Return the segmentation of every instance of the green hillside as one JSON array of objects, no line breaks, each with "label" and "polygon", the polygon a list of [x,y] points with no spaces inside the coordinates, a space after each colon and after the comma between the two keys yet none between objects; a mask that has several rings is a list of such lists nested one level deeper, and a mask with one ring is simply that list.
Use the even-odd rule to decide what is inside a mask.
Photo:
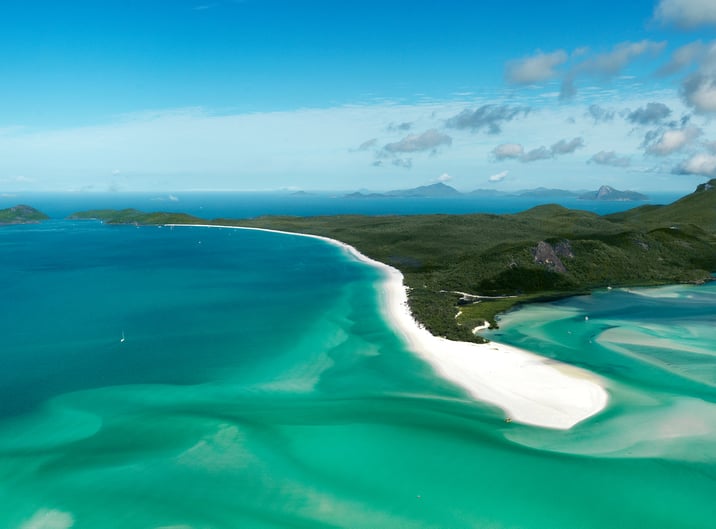
[{"label": "green hillside", "polygon": [[[402,270],[409,290],[409,302],[415,317],[435,334],[463,340],[474,340],[471,329],[486,320],[494,324],[496,315],[520,303],[572,295],[610,286],[640,286],[709,280],[716,269],[716,179],[669,206],[635,208],[626,212],[607,216],[551,205],[540,206],[517,214],[507,215],[482,214],[450,215],[281,217],[275,216],[244,220],[216,219],[211,223],[265,228],[327,236],[353,245],[364,254]],[[146,214],[121,212],[86,212],[82,216],[102,219],[107,222],[168,223],[208,222],[188,216],[184,221],[179,214]]]},{"label": "green hillside", "polygon": [[670,205],[660,206],[644,206],[606,217],[612,220],[631,223],[637,226],[645,226],[669,228],[678,228],[682,225],[691,225],[704,230],[712,234],[716,232],[716,204],[713,199],[716,192],[716,178],[698,186],[695,192],[680,199]]}]

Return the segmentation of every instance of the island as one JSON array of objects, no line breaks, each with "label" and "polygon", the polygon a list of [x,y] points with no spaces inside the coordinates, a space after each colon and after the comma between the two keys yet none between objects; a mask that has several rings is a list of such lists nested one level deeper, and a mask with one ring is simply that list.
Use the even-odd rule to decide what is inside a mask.
[{"label": "island", "polygon": [[634,191],[622,191],[603,184],[596,192],[589,192],[579,195],[578,199],[587,200],[612,201],[641,201],[648,200],[647,196]]},{"label": "island", "polygon": [[347,194],[344,198],[354,199],[377,198],[452,198],[481,196],[482,197],[493,196],[514,197],[563,198],[573,198],[583,200],[610,201],[645,201],[650,198],[646,195],[633,191],[622,191],[603,184],[597,191],[572,191],[560,189],[539,188],[510,192],[501,191],[493,189],[477,189],[467,193],[463,193],[444,183],[440,182],[434,184],[407,189],[396,190],[385,192],[374,192],[358,191]]},{"label": "island", "polygon": [[678,283],[699,283],[711,280],[716,269],[716,178],[697,187],[696,191],[666,206],[647,205],[610,215],[601,215],[551,204],[539,206],[517,214],[405,215],[372,216],[354,215],[306,217],[270,216],[247,219],[203,219],[179,213],[146,213],[136,210],[98,210],[73,214],[72,219],[98,219],[109,224],[195,224],[259,228],[322,236],[346,243],[370,258],[392,266],[403,274],[411,314],[434,335],[462,341],[484,341],[474,329],[497,326],[497,315],[521,304],[584,294],[596,289],[621,286],[647,286]]},{"label": "island", "polygon": [[32,207],[25,205],[17,205],[12,207],[0,210],[0,225],[35,224],[50,218],[47,215]]}]

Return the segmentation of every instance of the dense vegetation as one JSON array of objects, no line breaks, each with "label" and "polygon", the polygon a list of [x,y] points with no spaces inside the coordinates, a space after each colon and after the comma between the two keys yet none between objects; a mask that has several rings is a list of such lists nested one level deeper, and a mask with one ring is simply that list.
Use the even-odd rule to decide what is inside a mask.
[{"label": "dense vegetation", "polygon": [[[571,295],[609,286],[644,285],[707,281],[716,267],[716,179],[699,187],[696,192],[668,206],[646,206],[607,216],[550,205],[540,206],[518,214],[506,215],[481,214],[449,215],[282,217],[276,216],[242,220],[216,219],[210,223],[267,228],[327,236],[350,244],[366,255],[400,269],[409,288],[410,305],[415,317],[435,334],[462,340],[474,339],[471,329],[486,320],[495,325],[495,316],[516,304]],[[208,222],[193,217],[176,214],[147,214],[131,210],[120,212],[89,212],[81,215],[86,218],[101,218],[107,222],[123,222],[151,224]]]},{"label": "dense vegetation", "polygon": [[0,210],[0,225],[37,223],[49,218],[48,216],[36,209],[26,205],[19,205]]},{"label": "dense vegetation", "polygon": [[146,213],[135,209],[129,208],[130,209],[116,210],[109,209],[101,210],[91,210],[72,214],[68,218],[71,220],[100,220],[107,224],[128,224],[147,225],[172,224],[185,224],[204,223],[206,221],[197,217],[182,213],[172,213],[162,212]]}]

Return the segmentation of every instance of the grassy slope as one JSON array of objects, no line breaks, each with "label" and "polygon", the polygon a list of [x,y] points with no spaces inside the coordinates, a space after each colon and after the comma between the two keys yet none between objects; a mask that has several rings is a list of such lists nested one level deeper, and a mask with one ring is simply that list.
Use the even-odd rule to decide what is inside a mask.
[{"label": "grassy slope", "polygon": [[[345,216],[315,217],[264,217],[246,220],[216,219],[214,223],[269,228],[328,236],[351,244],[364,254],[400,269],[410,290],[410,305],[415,316],[435,334],[463,340],[473,339],[470,329],[485,320],[495,323],[495,315],[521,303],[569,295],[607,286],[630,285],[650,285],[707,280],[716,268],[716,183],[711,188],[698,191],[668,206],[639,208],[623,213],[603,217],[589,212],[571,210],[555,205],[540,206],[514,215],[473,214],[469,215]],[[105,222],[176,223],[203,221],[189,216],[184,219],[176,214],[146,214],[126,212],[104,213]],[[565,266],[562,271],[535,259],[535,251],[541,240]],[[456,320],[460,297],[455,291],[484,295],[511,297],[459,306],[463,314]],[[98,212],[88,212],[86,217],[101,218]]]}]

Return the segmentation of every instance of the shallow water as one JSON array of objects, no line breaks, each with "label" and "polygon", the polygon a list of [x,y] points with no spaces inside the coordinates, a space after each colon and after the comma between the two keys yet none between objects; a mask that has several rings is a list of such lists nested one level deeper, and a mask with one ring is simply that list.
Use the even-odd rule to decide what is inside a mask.
[{"label": "shallow water", "polygon": [[716,515],[716,416],[714,412],[714,286],[604,293],[511,313],[502,320],[501,339],[548,356],[577,363],[603,376],[612,397],[608,410],[566,432],[505,423],[501,411],[475,401],[439,378],[407,349],[379,315],[379,271],[354,261],[340,249],[316,240],[277,234],[224,229],[110,227],[97,223],[56,222],[0,229],[0,284],[6,300],[1,323],[0,376],[0,526],[14,529],[307,527],[424,528],[462,527],[571,529],[612,527],[708,528]]}]

